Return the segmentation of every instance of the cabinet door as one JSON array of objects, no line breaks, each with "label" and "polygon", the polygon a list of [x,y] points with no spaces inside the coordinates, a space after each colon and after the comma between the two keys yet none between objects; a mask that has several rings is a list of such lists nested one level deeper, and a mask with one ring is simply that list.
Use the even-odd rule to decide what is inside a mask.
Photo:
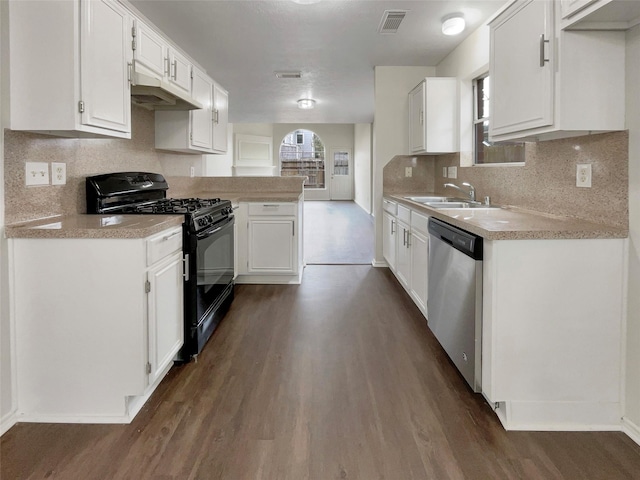
[{"label": "cabinet door", "polygon": [[148,360],[150,365],[149,384],[153,384],[158,377],[171,362],[183,344],[184,336],[183,283],[183,271],[182,252],[177,252],[165,261],[150,269],[148,273],[148,279],[150,287],[148,295]]},{"label": "cabinet door", "polygon": [[81,58],[81,99],[85,106],[80,108],[82,124],[124,132],[131,132],[130,112],[131,106],[128,73],[128,63],[132,58],[128,14],[119,4],[111,0],[81,2],[82,13],[80,50]]},{"label": "cabinet door", "polygon": [[383,256],[391,269],[395,271],[396,263],[396,249],[397,223],[395,217],[385,212],[383,214]]},{"label": "cabinet door", "polygon": [[249,230],[248,249],[248,273],[281,273],[288,274],[297,273],[297,257],[295,231],[295,219],[289,218],[275,218],[271,219],[250,219],[248,226]]},{"label": "cabinet door", "polygon": [[553,6],[549,0],[530,0],[516,3],[491,24],[490,76],[492,85],[492,94],[490,98],[490,136],[498,135],[546,126],[553,125],[554,38],[553,33]]},{"label": "cabinet door", "polygon": [[414,300],[423,313],[427,314],[426,310],[428,291],[428,266],[429,244],[428,237],[414,231],[412,231],[410,237],[411,265],[411,293]]},{"label": "cabinet door", "polygon": [[215,83],[213,88],[214,94],[214,112],[213,135],[213,150],[223,153],[227,152],[228,146],[228,93],[216,84]]},{"label": "cabinet door", "polygon": [[423,82],[412,90],[409,95],[410,125],[410,147],[411,153],[416,153],[425,151],[426,147],[425,142],[425,115],[424,111],[425,101],[425,82]]},{"label": "cabinet door", "polygon": [[134,59],[137,65],[143,65],[160,79],[164,78],[168,73],[169,60],[167,51],[168,49],[166,42],[148,26],[136,19],[133,27],[136,34],[135,40]]},{"label": "cabinet door", "polygon": [[192,65],[185,57],[175,50],[171,49],[169,53],[169,80],[172,84],[185,92],[185,93],[190,95],[192,91],[191,73]]},{"label": "cabinet door", "polygon": [[195,68],[193,69],[193,88],[192,95],[194,99],[203,104],[204,108],[191,111],[191,146],[211,150],[213,145],[213,126],[212,122],[213,88],[213,81],[203,72]]},{"label": "cabinet door", "polygon": [[396,242],[396,276],[403,286],[408,289],[410,284],[411,268],[411,259],[410,244],[411,238],[409,226],[401,222],[397,222],[397,228],[398,238]]}]

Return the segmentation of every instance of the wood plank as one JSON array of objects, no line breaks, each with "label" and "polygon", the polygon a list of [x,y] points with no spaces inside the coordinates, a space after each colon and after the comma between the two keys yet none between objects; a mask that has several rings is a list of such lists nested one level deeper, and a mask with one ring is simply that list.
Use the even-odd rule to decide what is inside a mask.
[{"label": "wood plank", "polygon": [[470,390],[426,326],[425,320],[389,271],[368,266],[308,266],[302,285],[240,285],[231,309],[196,362],[173,368],[131,425],[79,425],[17,424],[2,437],[0,475],[2,479],[223,479],[227,480],[428,479],[636,479],[640,470],[640,447],[620,432],[505,432],[484,398]]}]

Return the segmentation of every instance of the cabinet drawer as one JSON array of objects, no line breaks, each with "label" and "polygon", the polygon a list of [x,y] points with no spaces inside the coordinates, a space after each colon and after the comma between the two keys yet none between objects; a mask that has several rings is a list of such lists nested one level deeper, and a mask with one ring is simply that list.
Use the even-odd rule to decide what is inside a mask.
[{"label": "cabinet drawer", "polygon": [[429,217],[421,214],[411,210],[411,226],[412,230],[416,230],[428,236],[428,225]]},{"label": "cabinet drawer", "polygon": [[397,215],[398,219],[407,223],[408,224],[410,224],[411,218],[411,210],[403,205],[398,205]]},{"label": "cabinet drawer", "polygon": [[395,216],[397,215],[397,203],[393,201],[385,199],[383,199],[383,210]]},{"label": "cabinet drawer", "polygon": [[167,230],[147,240],[147,266],[153,265],[153,264],[170,254],[178,250],[182,250],[182,227],[178,227],[174,229]]},{"label": "cabinet drawer", "polygon": [[296,216],[297,203],[249,203],[248,214],[251,216],[260,216],[258,215],[267,216]]}]

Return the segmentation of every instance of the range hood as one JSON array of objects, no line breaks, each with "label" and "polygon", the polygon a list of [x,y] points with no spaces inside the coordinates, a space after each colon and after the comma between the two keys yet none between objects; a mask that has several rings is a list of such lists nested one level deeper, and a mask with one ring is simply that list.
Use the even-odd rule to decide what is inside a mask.
[{"label": "range hood", "polygon": [[151,75],[137,71],[134,62],[131,85],[131,100],[133,104],[139,105],[150,110],[188,110],[203,109],[203,105],[168,82]]}]

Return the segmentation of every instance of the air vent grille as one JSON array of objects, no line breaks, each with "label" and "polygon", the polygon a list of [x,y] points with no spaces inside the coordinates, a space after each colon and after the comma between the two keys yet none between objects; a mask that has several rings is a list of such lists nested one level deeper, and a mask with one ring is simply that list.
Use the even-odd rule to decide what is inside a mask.
[{"label": "air vent grille", "polygon": [[302,77],[302,75],[300,71],[275,71],[275,76],[280,79],[298,79]]},{"label": "air vent grille", "polygon": [[384,13],[379,26],[378,32],[382,34],[396,34],[401,23],[405,17],[407,12],[406,10],[386,10]]}]

